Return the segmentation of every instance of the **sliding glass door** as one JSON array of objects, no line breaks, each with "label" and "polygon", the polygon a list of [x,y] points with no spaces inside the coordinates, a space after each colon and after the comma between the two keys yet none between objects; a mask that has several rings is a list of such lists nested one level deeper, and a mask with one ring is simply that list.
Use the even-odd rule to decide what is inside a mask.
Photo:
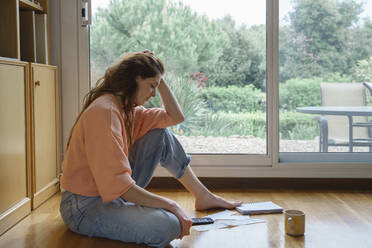
[{"label": "sliding glass door", "polygon": [[370,162],[372,147],[372,104],[371,91],[366,83],[372,81],[372,49],[370,45],[372,41],[372,1],[300,0],[280,0],[279,43],[279,124],[281,161],[305,162]]},{"label": "sliding glass door", "polygon": [[[179,139],[196,164],[212,166],[277,166],[282,162],[311,163],[371,162],[371,93],[365,83],[371,82],[372,34],[372,1],[300,0],[235,1],[147,0],[138,1],[120,0],[104,1],[93,0],[93,19],[90,31],[91,80],[93,85],[110,64],[124,52],[150,49],[164,61],[167,71],[165,77],[184,110],[187,121],[170,129]],[[148,103],[147,107],[160,107],[160,99],[158,95]]]},{"label": "sliding glass door", "polygon": [[[103,75],[106,68],[123,53],[131,51],[152,50],[166,65],[165,78],[180,104],[186,117],[184,122],[169,129],[178,137],[188,153],[194,154],[193,158],[202,159],[204,155],[220,156],[217,164],[241,164],[272,165],[271,148],[266,144],[273,143],[269,117],[272,101],[268,96],[271,86],[267,79],[267,30],[266,23],[267,15],[266,2],[238,0],[229,1],[185,0],[120,0],[104,1],[92,0],[92,23],[90,30],[91,80],[93,85]],[[162,105],[159,95],[147,103],[146,107],[158,107]]]}]

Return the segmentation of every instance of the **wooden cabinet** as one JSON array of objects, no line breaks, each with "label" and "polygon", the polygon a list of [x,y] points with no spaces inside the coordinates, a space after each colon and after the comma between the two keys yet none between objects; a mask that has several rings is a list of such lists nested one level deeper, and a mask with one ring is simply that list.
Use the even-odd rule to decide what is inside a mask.
[{"label": "wooden cabinet", "polygon": [[0,57],[11,58],[29,62],[34,62],[48,64],[49,60],[49,38],[48,33],[49,27],[49,0],[0,0]]},{"label": "wooden cabinet", "polygon": [[59,170],[58,165],[59,152],[58,143],[58,98],[57,75],[57,68],[54,66],[30,63],[31,79],[30,78],[31,97],[32,129],[32,167],[32,208],[36,208],[43,202],[59,190],[58,177]]},{"label": "wooden cabinet", "polygon": [[0,0],[0,151],[0,235],[37,207],[52,195],[59,190],[58,179],[59,162],[58,145],[58,98],[57,67],[48,65],[49,59],[49,0]]},{"label": "wooden cabinet", "polygon": [[31,209],[30,164],[31,152],[30,128],[30,117],[28,109],[29,95],[28,81],[29,73],[29,63],[21,62],[0,61],[0,125],[0,234],[5,231],[25,216],[30,213]]},{"label": "wooden cabinet", "polygon": [[58,174],[59,170],[58,123],[58,97],[57,68],[54,66],[7,60],[0,60],[0,164],[0,235],[24,217],[59,190]]}]

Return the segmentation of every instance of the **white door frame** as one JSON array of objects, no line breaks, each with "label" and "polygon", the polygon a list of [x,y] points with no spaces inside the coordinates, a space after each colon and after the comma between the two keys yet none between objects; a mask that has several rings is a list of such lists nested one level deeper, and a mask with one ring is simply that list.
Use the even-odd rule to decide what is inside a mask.
[{"label": "white door frame", "polygon": [[60,131],[61,142],[60,146],[63,150],[61,160],[62,162],[64,151],[69,135],[70,130],[81,108],[84,96],[88,92],[89,88],[89,28],[80,26],[81,5],[80,0],[54,0],[50,2],[50,24],[51,54],[51,64],[58,66],[60,87],[61,115],[60,126],[62,127]]},{"label": "white door frame", "polygon": [[[267,107],[267,125],[268,129],[267,142],[268,155],[192,155],[191,165],[198,176],[211,177],[292,177],[315,178],[372,178],[372,162],[362,163],[306,163],[302,162],[290,163],[279,163],[279,132],[278,128],[279,118],[279,89],[278,80],[279,76],[278,67],[278,50],[279,0],[267,0]],[[61,85],[62,116],[61,120],[63,143],[61,147],[65,147],[70,129],[81,108],[83,97],[89,89],[89,33],[87,28],[81,27],[80,22],[80,0],[53,0],[51,4],[51,63],[58,66]],[[164,169],[160,168],[155,172],[155,176],[170,176]]]}]

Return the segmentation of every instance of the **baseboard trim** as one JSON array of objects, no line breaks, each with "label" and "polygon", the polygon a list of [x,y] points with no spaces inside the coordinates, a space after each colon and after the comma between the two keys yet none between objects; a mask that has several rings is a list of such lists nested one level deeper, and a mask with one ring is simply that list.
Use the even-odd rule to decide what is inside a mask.
[{"label": "baseboard trim", "polygon": [[0,215],[0,236],[25,217],[29,214],[31,213],[31,202],[30,198],[25,198],[22,200],[14,206],[9,209]]},{"label": "baseboard trim", "polygon": [[[331,189],[354,190],[372,190],[372,179],[368,178],[363,179],[347,178],[212,178],[200,177],[201,182],[209,189],[220,189],[224,188],[243,189],[276,189],[280,188],[287,189]],[[179,189],[184,187],[174,178],[170,177],[154,177],[148,187],[151,188],[167,188],[171,185],[172,188]]]},{"label": "baseboard trim", "polygon": [[59,191],[59,183],[58,179],[54,179],[51,182],[39,191],[36,193],[34,195],[32,199],[32,210],[36,209],[38,207],[44,202],[47,200],[57,192]]}]

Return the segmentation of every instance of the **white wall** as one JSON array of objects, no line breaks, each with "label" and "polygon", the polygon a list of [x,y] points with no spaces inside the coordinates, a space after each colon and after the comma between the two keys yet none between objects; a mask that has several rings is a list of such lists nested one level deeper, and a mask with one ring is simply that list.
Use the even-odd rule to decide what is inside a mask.
[{"label": "white wall", "polygon": [[88,28],[78,25],[80,20],[80,13],[79,9],[80,1],[74,0],[52,0],[50,3],[50,29],[51,51],[51,64],[58,66],[61,98],[60,123],[61,128],[60,132],[61,142],[60,146],[62,150],[61,155],[62,162],[64,148],[68,139],[70,130],[80,110],[83,97],[88,90],[89,78],[89,50],[84,46],[80,45],[88,42]]}]

